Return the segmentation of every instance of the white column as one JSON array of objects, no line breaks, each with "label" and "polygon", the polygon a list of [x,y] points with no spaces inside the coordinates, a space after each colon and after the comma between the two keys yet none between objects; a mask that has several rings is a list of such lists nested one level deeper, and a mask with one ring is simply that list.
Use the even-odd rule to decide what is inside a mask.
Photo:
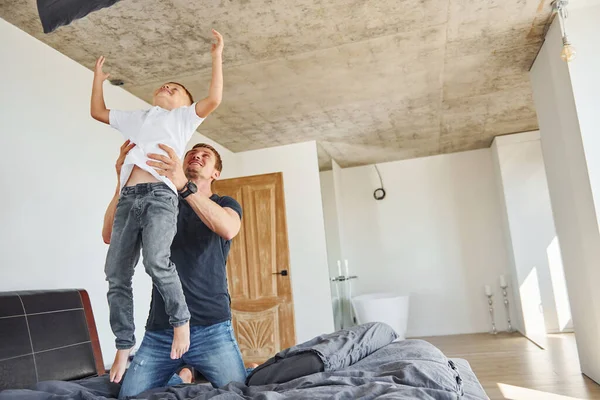
[{"label": "white column", "polygon": [[[541,146],[539,131],[495,137],[492,148],[505,216],[505,228],[508,238],[507,242],[512,259],[512,290],[518,303],[517,325],[525,335],[540,345],[544,345],[547,332],[554,333],[572,329],[571,318],[560,253],[555,251],[558,245],[552,212]],[[543,303],[543,313],[539,306]]]},{"label": "white column", "polygon": [[578,52],[576,59],[568,64],[559,58],[562,43],[558,20],[554,21],[530,73],[541,134],[541,139],[555,224],[561,248],[582,372],[594,380],[600,383],[600,233],[598,220],[600,209],[600,55],[597,42],[600,37],[600,4],[581,8],[570,9],[567,26],[571,42]]},{"label": "white column", "polygon": [[[341,188],[342,170],[335,160],[332,159],[332,171],[320,172],[324,215],[325,228],[327,241],[327,246],[329,270],[329,274],[331,278],[341,275],[346,275],[345,262],[343,247],[344,239],[344,226],[341,196]],[[350,299],[352,293],[351,289],[354,281],[347,282],[332,282],[332,298],[334,314],[335,330],[353,325],[352,314],[352,307]],[[355,270],[353,265],[349,263],[350,267],[350,273],[354,274]]]}]

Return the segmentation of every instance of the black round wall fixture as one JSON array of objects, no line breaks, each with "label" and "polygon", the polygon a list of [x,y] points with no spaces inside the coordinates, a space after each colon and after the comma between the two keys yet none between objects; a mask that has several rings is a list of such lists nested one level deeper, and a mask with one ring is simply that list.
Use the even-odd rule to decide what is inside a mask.
[{"label": "black round wall fixture", "polygon": [[380,180],[381,187],[375,190],[373,194],[375,200],[383,200],[386,196],[386,192],[384,188],[383,181],[379,170],[377,166],[378,165],[374,165],[375,168]]},{"label": "black round wall fixture", "polygon": [[380,189],[376,189],[373,194],[375,199],[377,200],[381,200],[385,198],[386,194],[386,191],[382,188],[378,188]]}]

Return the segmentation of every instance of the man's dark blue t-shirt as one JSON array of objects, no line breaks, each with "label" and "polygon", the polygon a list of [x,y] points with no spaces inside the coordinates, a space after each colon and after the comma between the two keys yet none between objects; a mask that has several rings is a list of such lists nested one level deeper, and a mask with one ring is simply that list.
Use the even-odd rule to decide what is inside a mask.
[{"label": "man's dark blue t-shirt", "polygon": [[[177,231],[171,247],[171,259],[175,264],[182,284],[183,290],[191,316],[191,325],[211,325],[226,321],[231,319],[230,300],[227,286],[226,261],[230,248],[231,241],[223,239],[206,226],[186,201],[180,199]],[[145,329],[152,331],[170,329],[169,318],[165,311],[163,298],[153,284],[151,308]],[[222,207],[227,207],[232,209],[242,216],[242,210],[240,204],[231,197],[213,194],[210,199]]]}]

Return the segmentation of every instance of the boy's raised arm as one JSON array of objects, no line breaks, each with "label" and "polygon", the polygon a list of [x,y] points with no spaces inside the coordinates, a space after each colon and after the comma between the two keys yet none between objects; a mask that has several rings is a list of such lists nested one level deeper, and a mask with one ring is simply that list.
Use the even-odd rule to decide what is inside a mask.
[{"label": "boy's raised arm", "polygon": [[208,96],[196,103],[196,113],[200,118],[205,118],[220,105],[222,99],[223,87],[222,55],[224,45],[223,38],[220,33],[213,29],[213,34],[216,40],[212,45],[211,53],[212,57],[212,78]]},{"label": "boy's raised arm", "polygon": [[106,57],[102,56],[98,58],[95,65],[91,101],[91,116],[95,119],[106,124],[109,124],[109,111],[106,107],[103,92],[103,83],[109,76],[109,74],[103,72],[102,68]]}]

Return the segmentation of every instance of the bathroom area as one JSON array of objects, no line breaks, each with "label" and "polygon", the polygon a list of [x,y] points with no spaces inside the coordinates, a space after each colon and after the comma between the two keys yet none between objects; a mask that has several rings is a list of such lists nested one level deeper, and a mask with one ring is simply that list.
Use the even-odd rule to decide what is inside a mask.
[{"label": "bathroom area", "polygon": [[[383,322],[392,327],[398,335],[398,340],[406,339],[406,331],[408,322],[409,304],[409,296],[391,292],[373,293],[357,295],[352,292],[353,281],[357,280],[358,276],[349,274],[348,268],[341,274],[331,278],[332,289],[332,304],[335,326],[336,330],[347,328],[351,326],[372,322]],[[343,264],[348,264],[346,259]]]},{"label": "bathroom area", "polygon": [[[517,316],[513,277],[503,229],[503,215],[498,193],[490,148],[475,151],[344,168],[332,160],[331,168],[320,171],[322,200],[331,292],[331,303],[336,329],[371,321],[382,321],[393,327],[402,338],[410,338],[488,332],[492,331],[486,284],[492,293],[495,329],[499,332],[508,331],[508,318]],[[509,284],[506,288],[508,307],[503,304],[505,290],[501,285],[500,276],[505,276]]]},{"label": "bathroom area", "polygon": [[408,322],[410,298],[408,292],[404,291],[399,287],[384,288],[377,285],[370,287],[373,282],[373,271],[365,269],[354,263],[355,258],[349,259],[344,256],[352,256],[352,251],[345,246],[345,242],[350,236],[345,234],[342,198],[341,191],[341,168],[333,161],[332,170],[321,172],[321,178],[324,219],[326,235],[332,304],[335,328],[337,330],[360,324],[371,322],[384,322],[392,327],[398,334],[400,340],[405,338]]}]

